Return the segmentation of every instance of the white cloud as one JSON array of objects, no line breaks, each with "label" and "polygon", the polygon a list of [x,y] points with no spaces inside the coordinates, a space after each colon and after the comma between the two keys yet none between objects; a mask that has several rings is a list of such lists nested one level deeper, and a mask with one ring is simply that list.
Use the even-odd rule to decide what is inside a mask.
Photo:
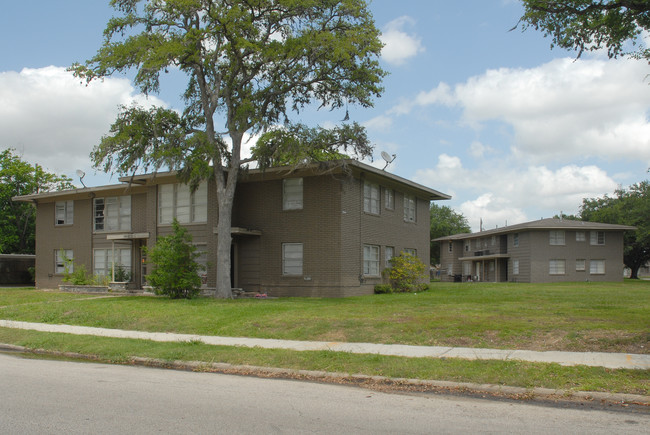
[{"label": "white cloud", "polygon": [[483,158],[487,154],[494,152],[494,149],[489,146],[487,146],[478,141],[473,141],[469,148],[470,154],[475,158]]},{"label": "white cloud", "polygon": [[385,45],[382,50],[381,56],[386,62],[396,65],[402,65],[409,59],[415,56],[419,53],[425,51],[420,38],[413,34],[410,34],[404,31],[404,27],[411,27],[416,23],[413,19],[407,16],[403,16],[388,23],[385,27],[380,38]]},{"label": "white cloud", "polygon": [[432,105],[459,106],[463,109],[462,123],[475,128],[488,121],[500,121],[511,127],[514,134],[513,151],[517,156],[533,158],[537,162],[564,161],[572,157],[584,158],[589,157],[641,159],[650,163],[650,123],[646,117],[650,107],[650,91],[647,80],[647,63],[628,59],[606,60],[561,58],[531,69],[517,69],[503,68],[486,72],[454,87],[441,83],[430,91],[420,93],[412,100],[398,104],[390,112],[397,114],[407,114],[415,108]]},{"label": "white cloud", "polygon": [[72,176],[77,168],[92,172],[89,154],[92,149],[108,131],[118,112],[118,105],[127,105],[134,101],[146,106],[154,104],[164,105],[158,98],[138,95],[127,79],[108,78],[102,81],[96,81],[86,86],[61,67],[51,66],[37,69],[26,68],[19,72],[0,72],[0,147],[5,148],[15,148],[25,161],[39,164],[51,171]]},{"label": "white cloud", "polygon": [[388,131],[392,127],[393,119],[387,116],[383,115],[378,116],[373,118],[363,123],[363,126],[370,130],[374,130],[384,132]]},{"label": "white cloud", "polygon": [[493,160],[481,167],[470,169],[464,167],[460,158],[441,153],[435,168],[417,171],[414,180],[424,185],[435,186],[443,192],[460,192],[464,198],[475,198],[464,202],[460,206],[460,210],[468,219],[474,230],[478,230],[478,222],[482,217],[485,229],[503,225],[506,220],[511,224],[539,218],[540,216],[528,216],[524,210],[533,210],[543,212],[547,218],[562,211],[572,214],[577,212],[583,198],[601,196],[605,193],[611,193],[617,187],[617,183],[601,169],[595,166],[566,165],[553,170],[545,166],[532,166],[521,168],[504,162],[497,166]]}]

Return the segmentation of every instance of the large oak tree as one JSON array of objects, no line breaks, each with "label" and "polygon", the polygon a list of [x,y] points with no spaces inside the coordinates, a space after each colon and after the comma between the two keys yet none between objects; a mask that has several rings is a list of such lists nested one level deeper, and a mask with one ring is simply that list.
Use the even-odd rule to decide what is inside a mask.
[{"label": "large oak tree", "polygon": [[[251,160],[242,159],[241,150],[245,135],[260,134],[283,125],[283,130],[292,131],[290,116],[313,104],[321,108],[336,109],[353,103],[367,108],[381,92],[381,82],[385,73],[377,64],[382,45],[367,4],[362,0],[112,0],[111,4],[118,14],[107,23],[104,43],[93,58],[71,68],[77,76],[90,80],[121,72],[135,73],[134,83],[146,94],[159,91],[161,74],[176,68],[187,76],[187,86],[183,94],[185,106],[182,114],[163,108],[124,107],[111,131],[93,151],[92,158],[98,167],[124,174],[163,167],[178,170],[181,179],[196,187],[201,179],[216,180],[218,205],[217,244],[217,297],[231,297],[230,272],[231,219],[234,194],[240,167]],[[347,146],[363,155],[369,151],[366,135],[349,135],[364,130],[356,124],[335,128],[329,135],[319,132],[303,136],[334,137],[330,147]],[[269,152],[257,152],[268,160]]]}]

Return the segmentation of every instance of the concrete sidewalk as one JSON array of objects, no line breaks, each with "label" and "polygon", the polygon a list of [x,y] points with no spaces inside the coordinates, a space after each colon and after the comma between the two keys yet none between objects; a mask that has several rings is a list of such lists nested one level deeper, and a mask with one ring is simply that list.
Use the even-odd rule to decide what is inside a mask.
[{"label": "concrete sidewalk", "polygon": [[212,345],[269,348],[267,349],[285,349],[299,351],[312,351],[325,350],[363,354],[375,354],[408,357],[453,358],[476,360],[514,360],[534,362],[555,363],[566,366],[582,365],[618,369],[650,369],[650,355],[592,352],[535,351],[427,346],[396,345],[365,343],[355,343],[300,341],[235,337],[203,336],[190,334],[158,333],[66,325],[57,325],[4,320],[0,320],[0,327],[62,333],[120,338],[142,339],[163,342],[181,342],[198,341]]}]

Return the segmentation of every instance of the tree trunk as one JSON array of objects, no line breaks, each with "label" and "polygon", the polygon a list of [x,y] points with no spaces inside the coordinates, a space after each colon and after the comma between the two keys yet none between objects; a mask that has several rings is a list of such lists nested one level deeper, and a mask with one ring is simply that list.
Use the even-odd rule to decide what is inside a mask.
[{"label": "tree trunk", "polygon": [[638,276],[638,272],[640,268],[640,266],[635,266],[630,268],[631,272],[630,279],[639,279]]},{"label": "tree trunk", "polygon": [[[217,268],[216,292],[215,296],[218,298],[232,298],[231,271],[231,250],[232,238],[231,234],[232,220],[232,212],[233,198],[227,195],[227,189],[218,189],[218,205],[217,242]],[[222,183],[217,181],[218,185]]]}]

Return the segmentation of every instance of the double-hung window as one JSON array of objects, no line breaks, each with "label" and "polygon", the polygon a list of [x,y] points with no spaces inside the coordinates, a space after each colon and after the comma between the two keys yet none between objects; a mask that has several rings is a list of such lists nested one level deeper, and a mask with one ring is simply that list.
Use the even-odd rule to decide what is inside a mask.
[{"label": "double-hung window", "polygon": [[404,194],[404,222],[416,222],[416,199],[414,195]]},{"label": "double-hung window", "polygon": [[99,232],[104,231],[126,231],[131,229],[131,196],[126,196],[99,198],[94,198],[94,230]]},{"label": "double-hung window", "polygon": [[168,184],[160,185],[158,191],[158,220],[159,224],[171,224],[174,218],[180,223],[201,223],[207,221],[207,185],[205,182],[200,184],[194,192],[191,192],[190,186],[185,184]]},{"label": "double-hung window", "polygon": [[303,243],[284,243],[282,246],[282,263],[283,275],[303,275]]},{"label": "double-hung window", "polygon": [[550,233],[550,245],[565,245],[565,232],[561,230],[551,230]]},{"label": "double-hung window", "polygon": [[519,233],[514,233],[513,236],[513,246],[515,247],[519,247]]},{"label": "double-hung window", "polygon": [[386,246],[385,249],[385,264],[387,268],[388,268],[392,267],[391,260],[394,256],[394,247],[390,246]]},{"label": "double-hung window", "polygon": [[131,247],[126,248],[117,248],[113,249],[109,248],[105,249],[94,249],[93,254],[93,260],[94,266],[93,271],[95,275],[101,276],[112,277],[113,267],[114,265],[115,269],[120,268],[132,276]]},{"label": "double-hung window", "polygon": [[290,178],[283,180],[283,210],[299,210],[303,209],[303,178]]},{"label": "double-hung window", "polygon": [[379,214],[380,200],[380,194],[379,185],[366,182],[364,184],[364,212],[372,214]]},{"label": "double-hung window", "polygon": [[566,261],[563,259],[553,259],[549,261],[549,274],[552,275],[564,275],[566,272]]},{"label": "double-hung window", "polygon": [[74,201],[70,200],[66,201],[57,201],[55,204],[55,225],[69,225],[73,224],[74,206]]},{"label": "double-hung window", "polygon": [[583,231],[577,231],[576,234],[576,241],[579,242],[583,242],[586,240],[585,236],[585,232]]},{"label": "double-hung window", "polygon": [[394,210],[394,190],[389,188],[385,188],[385,208],[389,210]]},{"label": "double-hung window", "polygon": [[518,275],[519,273],[519,261],[518,259],[514,259],[513,262],[513,275]]},{"label": "double-hung window", "polygon": [[60,249],[55,251],[55,261],[54,270],[56,274],[63,274],[66,269],[66,262],[67,266],[68,272],[73,272],[73,265],[74,267],[73,258],[73,250],[67,249]]},{"label": "double-hung window", "polygon": [[605,245],[605,232],[603,231],[591,231],[590,234],[590,244],[593,245]]},{"label": "double-hung window", "polygon": [[363,274],[367,276],[379,276],[379,246],[371,245],[364,245],[363,258],[364,258],[363,265]]},{"label": "double-hung window", "polygon": [[585,271],[586,269],[586,260],[584,259],[576,259],[576,266],[575,270],[579,272],[580,271]]},{"label": "double-hung window", "polygon": [[590,274],[594,275],[599,274],[605,274],[605,260],[590,260]]}]

